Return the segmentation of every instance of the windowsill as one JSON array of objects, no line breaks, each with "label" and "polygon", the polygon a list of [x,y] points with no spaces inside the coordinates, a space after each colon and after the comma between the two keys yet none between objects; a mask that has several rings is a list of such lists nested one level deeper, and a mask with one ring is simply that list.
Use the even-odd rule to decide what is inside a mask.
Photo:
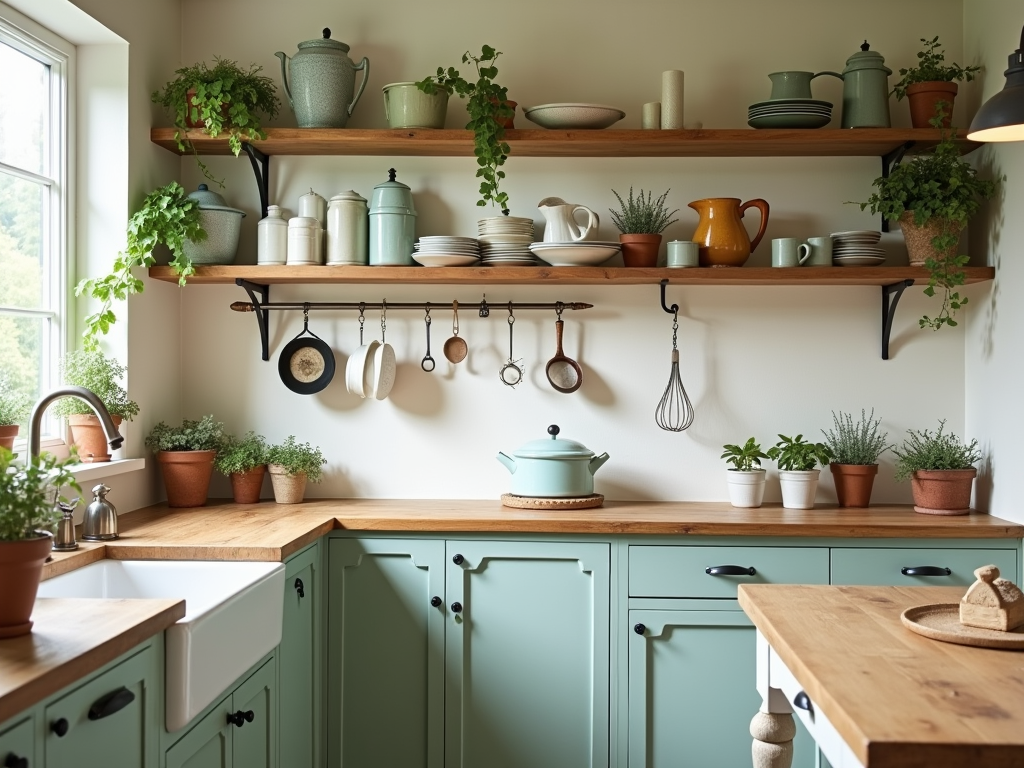
[{"label": "windowsill", "polygon": [[107,477],[143,470],[145,466],[145,459],[141,458],[124,459],[95,463],[78,463],[68,467],[80,484]]}]

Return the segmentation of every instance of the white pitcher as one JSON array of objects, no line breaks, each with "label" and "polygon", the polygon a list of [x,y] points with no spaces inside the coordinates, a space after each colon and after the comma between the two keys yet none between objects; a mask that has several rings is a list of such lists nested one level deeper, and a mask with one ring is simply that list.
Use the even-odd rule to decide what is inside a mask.
[{"label": "white pitcher", "polygon": [[[537,205],[546,222],[543,241],[547,243],[556,242],[571,242],[596,239],[599,225],[599,218],[596,213],[585,206],[567,203],[559,198],[545,198]],[[575,218],[576,211],[584,211],[588,217],[586,225],[580,225]]]}]

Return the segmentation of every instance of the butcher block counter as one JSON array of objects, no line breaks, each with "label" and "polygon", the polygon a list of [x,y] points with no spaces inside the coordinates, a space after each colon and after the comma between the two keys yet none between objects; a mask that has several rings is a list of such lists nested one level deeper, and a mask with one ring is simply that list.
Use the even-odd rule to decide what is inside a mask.
[{"label": "butcher block counter", "polygon": [[906,608],[933,603],[958,603],[966,590],[954,587],[855,587],[788,585],[741,585],[738,601],[763,638],[758,647],[758,681],[760,693],[765,671],[770,675],[770,687],[785,694],[785,704],[773,693],[766,710],[774,713],[791,711],[787,704],[806,694],[797,712],[833,765],[875,768],[1006,768],[1024,766],[1024,653],[962,646],[924,638],[901,625],[900,615]]}]

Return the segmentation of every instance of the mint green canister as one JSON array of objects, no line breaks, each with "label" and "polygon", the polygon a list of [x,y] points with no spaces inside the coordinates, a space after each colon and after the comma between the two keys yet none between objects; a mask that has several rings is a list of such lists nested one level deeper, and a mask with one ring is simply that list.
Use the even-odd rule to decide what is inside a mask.
[{"label": "mint green canister", "polygon": [[396,180],[396,171],[392,167],[389,171],[389,180],[374,187],[369,213],[369,265],[374,266],[414,266],[412,255],[414,249],[416,213],[410,188]]},{"label": "mint green canister", "polygon": [[551,438],[530,441],[512,453],[512,457],[500,452],[496,458],[512,473],[510,493],[517,496],[540,498],[580,498],[594,495],[594,473],[610,458],[606,452],[598,456],[579,442],[559,438],[560,427],[552,424],[547,430]]}]

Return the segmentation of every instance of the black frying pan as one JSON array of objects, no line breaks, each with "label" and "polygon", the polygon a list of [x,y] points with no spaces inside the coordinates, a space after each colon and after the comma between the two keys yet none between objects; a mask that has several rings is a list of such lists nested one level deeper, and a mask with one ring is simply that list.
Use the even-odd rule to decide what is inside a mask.
[{"label": "black frying pan", "polygon": [[283,348],[279,360],[279,374],[286,387],[299,394],[313,394],[321,391],[329,385],[335,373],[335,362],[333,350],[327,343],[308,330],[308,308],[304,315],[304,326],[302,331]]}]

